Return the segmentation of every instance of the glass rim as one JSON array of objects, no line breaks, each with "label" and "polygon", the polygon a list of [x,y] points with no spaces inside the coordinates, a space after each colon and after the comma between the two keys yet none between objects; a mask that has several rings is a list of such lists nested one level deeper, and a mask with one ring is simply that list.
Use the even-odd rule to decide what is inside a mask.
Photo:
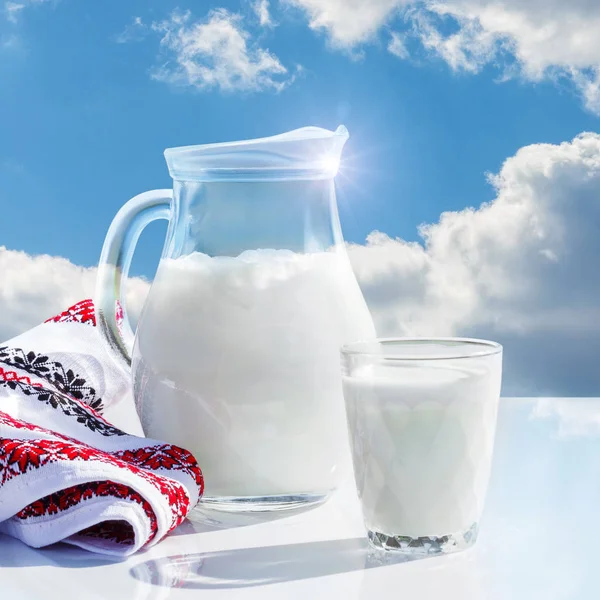
[{"label": "glass rim", "polygon": [[341,152],[350,135],[345,126],[340,125],[335,131],[314,127],[304,127],[273,136],[235,141],[173,147],[165,149],[164,154],[171,177],[177,181],[226,182],[232,181],[245,182],[293,181],[318,180],[333,180],[338,171]]},{"label": "glass rim", "polygon": [[[376,338],[372,340],[360,340],[343,345],[340,351],[343,356],[361,356],[377,358],[393,361],[416,361],[449,360],[477,358],[498,354],[503,351],[502,345],[494,341],[475,338],[451,337],[391,337],[389,338]],[[430,355],[409,354],[401,355],[383,352],[379,353],[359,349],[378,342],[382,346],[392,346],[396,347],[411,343],[431,344],[448,342],[457,344],[456,354]],[[480,347],[479,351],[465,353],[464,347]]]}]

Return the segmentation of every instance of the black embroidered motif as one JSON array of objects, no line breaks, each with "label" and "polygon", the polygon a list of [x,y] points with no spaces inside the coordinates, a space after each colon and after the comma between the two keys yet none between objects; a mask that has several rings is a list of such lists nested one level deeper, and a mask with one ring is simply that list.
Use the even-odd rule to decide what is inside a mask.
[{"label": "black embroidered motif", "polygon": [[52,408],[61,410],[66,416],[75,417],[77,421],[90,430],[106,437],[115,436],[123,436],[128,435],[87,410],[87,407],[81,405],[75,400],[60,392],[53,392],[38,386],[16,379],[4,379],[0,378],[0,384],[13,390],[19,389],[25,396],[35,396],[37,400],[51,406]]},{"label": "black embroidered motif", "polygon": [[0,348],[0,362],[15,368],[21,369],[33,375],[43,378],[51,384],[60,392],[82,401],[101,413],[103,409],[103,403],[101,398],[96,398],[96,392],[94,388],[86,385],[85,379],[75,373],[70,369],[66,370],[60,362],[52,361],[46,356],[31,351],[27,353],[22,349],[5,346]]}]

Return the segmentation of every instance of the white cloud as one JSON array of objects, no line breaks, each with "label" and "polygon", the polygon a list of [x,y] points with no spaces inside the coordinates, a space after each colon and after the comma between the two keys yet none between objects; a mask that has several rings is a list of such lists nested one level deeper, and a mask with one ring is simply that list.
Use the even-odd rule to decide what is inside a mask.
[{"label": "white cloud", "polygon": [[14,24],[17,23],[22,12],[27,6],[49,2],[49,0],[23,0],[17,1],[9,0],[4,2],[4,13],[8,21]]},{"label": "white cloud", "polygon": [[259,20],[260,25],[265,27],[269,27],[274,25],[269,10],[270,5],[269,0],[256,0],[252,3],[252,7],[255,13]]},{"label": "white cloud", "polygon": [[144,39],[148,34],[150,30],[149,26],[145,24],[140,16],[135,16],[132,20],[130,24],[126,26],[122,32],[115,37],[115,41],[118,43],[126,43],[140,41]]},{"label": "white cloud", "polygon": [[[404,22],[405,34],[417,38],[427,51],[442,58],[452,69],[475,73],[488,63],[496,64],[502,71],[504,79],[518,75],[528,80],[566,78],[576,86],[588,110],[600,114],[600,2],[596,0],[446,0],[285,0],[305,10],[312,29],[326,31],[333,45],[348,49],[375,39],[382,28],[392,23],[397,30]],[[387,47],[393,54],[396,46],[392,43]]]},{"label": "white cloud", "polygon": [[573,68],[570,73],[573,80],[579,89],[583,98],[585,107],[591,112],[600,115],[600,65],[597,67],[581,71]]},{"label": "white cloud", "polygon": [[[96,268],[86,268],[75,265],[66,259],[47,255],[32,256],[24,252],[11,250],[0,246],[0,271],[1,275],[0,294],[0,343],[17,335],[59,313],[80,300],[93,297],[96,277]],[[138,278],[133,278],[128,281],[126,302],[132,316],[132,320],[136,321],[148,288],[148,283]]]},{"label": "white cloud", "polygon": [[20,41],[19,37],[15,35],[7,35],[5,36],[0,36],[0,49],[7,50],[12,50],[19,47]]},{"label": "white cloud", "polygon": [[308,16],[310,27],[315,30],[321,30],[327,32],[333,45],[348,48],[373,38],[381,27],[398,14],[401,7],[411,4],[414,0],[284,0],[289,4],[294,5],[304,10]]},{"label": "white cloud", "polygon": [[[579,90],[588,109],[600,114],[599,69],[600,63],[600,2],[589,0],[573,0],[569,2],[557,0],[448,0],[427,2],[427,9],[416,12],[430,22],[428,27],[418,32],[425,46],[445,59],[452,68],[474,71],[491,62],[510,56],[507,75],[518,73],[527,80],[537,81],[547,78],[565,77],[571,79]],[[452,19],[459,29],[455,34],[443,35],[427,14],[439,17]]]},{"label": "white cloud", "polygon": [[536,402],[531,415],[533,419],[550,419],[556,421],[558,426],[557,431],[558,437],[563,438],[597,436],[600,432],[600,400],[593,398],[570,398],[566,399],[554,398],[539,398]]},{"label": "white cloud", "polygon": [[154,29],[163,34],[161,43],[170,60],[153,74],[156,79],[182,85],[191,86],[201,90],[215,88],[224,91],[254,91],[271,90],[280,91],[292,82],[294,78],[282,64],[277,57],[268,50],[257,46],[252,41],[250,35],[243,27],[242,17],[223,9],[211,10],[205,20],[193,21],[190,12],[172,14],[170,19],[153,25]]},{"label": "white cloud", "polygon": [[508,42],[527,75],[532,78],[540,78],[547,69],[555,67],[584,68],[600,63],[600,38],[597,33],[600,26],[600,3],[593,0],[571,0],[567,2],[560,0],[449,0],[444,2],[436,1],[427,3],[430,11],[439,15],[453,17],[461,27],[476,27],[482,35],[493,35]]},{"label": "white cloud", "polygon": [[5,12],[7,20],[13,23],[17,23],[20,12],[25,8],[24,4],[16,2],[12,2],[8,1],[10,2],[5,2]]},{"label": "white cloud", "polygon": [[411,13],[410,17],[413,27],[412,33],[422,44],[427,51],[434,53],[446,61],[451,68],[456,71],[463,70],[469,72],[476,73],[486,64],[495,58],[501,48],[501,37],[483,28],[477,20],[463,20],[456,32],[445,35],[440,32],[437,22],[431,12],[422,10]]},{"label": "white cloud", "polygon": [[586,395],[600,392],[600,371],[597,366],[600,353],[600,271],[596,265],[600,251],[600,134],[584,133],[569,142],[558,145],[538,144],[522,148],[506,161],[498,175],[489,178],[496,190],[495,200],[476,209],[444,213],[438,222],[421,228],[424,244],[410,243],[378,233],[371,234],[365,246],[350,245],[350,255],[381,334],[422,335],[473,335],[497,339],[504,343],[508,393],[534,395],[547,394]]},{"label": "white cloud", "polygon": [[390,53],[398,57],[398,58],[405,59],[409,58],[409,52],[406,46],[405,36],[396,32],[392,32],[390,41],[388,44],[387,48]]}]

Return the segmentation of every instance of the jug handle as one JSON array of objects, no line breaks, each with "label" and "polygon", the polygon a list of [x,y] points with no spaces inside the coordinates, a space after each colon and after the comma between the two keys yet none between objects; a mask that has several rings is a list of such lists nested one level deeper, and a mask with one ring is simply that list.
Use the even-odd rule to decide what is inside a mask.
[{"label": "jug handle", "polygon": [[[126,370],[130,370],[134,338],[134,333],[131,327],[122,295],[122,281],[126,280],[135,248],[141,232],[151,222],[158,219],[171,219],[172,189],[161,189],[144,192],[130,199],[118,212],[114,218],[107,233],[99,262],[94,302],[97,328],[110,354],[120,366]],[[122,322],[118,325],[116,312],[120,303],[122,310]]]}]

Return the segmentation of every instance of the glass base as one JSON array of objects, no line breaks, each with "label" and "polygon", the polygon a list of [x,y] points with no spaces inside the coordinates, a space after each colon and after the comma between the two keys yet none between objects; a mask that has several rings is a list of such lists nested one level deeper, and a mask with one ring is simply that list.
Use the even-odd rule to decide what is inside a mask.
[{"label": "glass base", "polygon": [[413,555],[429,555],[444,554],[462,551],[470,547],[475,543],[478,533],[478,524],[476,523],[464,532],[439,536],[412,537],[399,535],[390,535],[374,531],[368,530],[368,538],[371,544],[378,549],[387,551],[391,551]]},{"label": "glass base", "polygon": [[269,512],[291,510],[303,508],[310,508],[324,503],[329,497],[331,492],[324,493],[314,493],[285,495],[263,496],[229,497],[204,497],[195,508],[202,511],[213,510],[224,512]]}]

